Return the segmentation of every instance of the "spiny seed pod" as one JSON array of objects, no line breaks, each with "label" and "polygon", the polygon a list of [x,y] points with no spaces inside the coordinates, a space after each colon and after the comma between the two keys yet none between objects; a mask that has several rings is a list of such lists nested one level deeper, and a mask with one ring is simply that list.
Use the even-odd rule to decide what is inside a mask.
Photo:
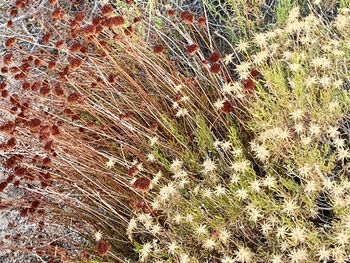
[{"label": "spiny seed pod", "polygon": [[13,47],[14,46],[16,42],[16,38],[14,37],[10,37],[12,38],[7,39],[5,43],[5,47],[9,49]]},{"label": "spiny seed pod", "polygon": [[12,63],[13,55],[12,53],[8,53],[4,55],[3,60],[4,65],[8,65]]},{"label": "spiny seed pod", "polygon": [[125,27],[124,34],[127,36],[131,36],[134,31],[133,27],[131,25],[129,26],[126,28]]},{"label": "spiny seed pod", "polygon": [[227,114],[233,111],[233,107],[231,103],[227,100],[223,103],[223,105],[221,109],[222,112],[226,114]]},{"label": "spiny seed pod", "polygon": [[12,7],[14,8],[11,8],[10,12],[10,16],[13,16],[14,17],[18,15],[18,9],[16,7]]},{"label": "spiny seed pod", "polygon": [[145,177],[140,177],[142,178],[138,178],[133,184],[133,185],[136,189],[140,191],[145,192],[149,190],[150,182],[151,182],[149,178]]},{"label": "spiny seed pod", "polygon": [[181,11],[180,17],[181,21],[185,24],[193,24],[194,18],[194,17],[191,11],[183,11],[182,13]]},{"label": "spiny seed pod", "polygon": [[12,28],[13,26],[13,21],[11,19],[7,21],[7,26],[8,28]]},{"label": "spiny seed pod", "polygon": [[74,70],[78,68],[82,65],[83,61],[79,58],[74,58],[70,60],[70,67],[73,71]]},{"label": "spiny seed pod", "polygon": [[49,32],[48,32],[44,34],[42,38],[43,45],[44,44],[48,44],[49,43],[52,36],[53,35]]},{"label": "spiny seed pod", "polygon": [[127,176],[133,177],[137,175],[140,171],[137,167],[138,166],[134,166],[130,168],[129,167],[127,174],[129,175]]},{"label": "spiny seed pod", "polygon": [[187,51],[189,54],[190,55],[194,55],[198,50],[199,52],[199,48],[197,44],[191,44],[186,47]]},{"label": "spiny seed pod", "polygon": [[198,21],[198,25],[202,28],[205,28],[206,26],[207,21],[205,17],[204,16],[200,16],[202,17],[199,17],[197,23]]},{"label": "spiny seed pod", "polygon": [[173,17],[174,17],[176,13],[174,9],[171,9],[167,11],[168,16]]},{"label": "spiny seed pod", "polygon": [[112,17],[108,19],[108,24],[110,28],[115,27],[119,27],[125,24],[125,20],[124,17],[120,16],[114,16],[116,17]]},{"label": "spiny seed pod", "polygon": [[210,62],[214,63],[219,61],[220,59],[220,54],[218,52],[214,51],[213,54],[212,52],[209,58]]},{"label": "spiny seed pod", "polygon": [[108,252],[110,250],[111,246],[107,241],[101,240],[97,242],[96,247],[96,251],[101,257],[105,256]]},{"label": "spiny seed pod", "polygon": [[221,65],[219,63],[215,63],[213,64],[212,64],[210,68],[210,72],[216,74],[220,73],[221,69]]},{"label": "spiny seed pod", "polygon": [[102,14],[106,15],[112,13],[114,10],[113,6],[111,4],[107,4],[105,5],[101,8],[101,10]]},{"label": "spiny seed pod", "polygon": [[83,99],[82,95],[77,92],[74,92],[70,94],[67,99],[67,102],[72,103],[80,103],[84,100]]},{"label": "spiny seed pod", "polygon": [[153,52],[156,54],[160,54],[164,52],[164,47],[163,46],[158,44],[159,45],[155,45],[153,48]]}]

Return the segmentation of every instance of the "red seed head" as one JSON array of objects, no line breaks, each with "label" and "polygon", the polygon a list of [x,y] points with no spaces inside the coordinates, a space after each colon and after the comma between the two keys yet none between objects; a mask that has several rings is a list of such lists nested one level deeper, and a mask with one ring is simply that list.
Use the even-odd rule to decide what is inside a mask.
[{"label": "red seed head", "polygon": [[250,75],[254,78],[252,79],[257,79],[261,74],[259,70],[255,68],[253,68],[250,73]]},{"label": "red seed head", "polygon": [[206,18],[203,16],[202,16],[198,18],[198,25],[203,28],[206,27],[206,22],[207,24]]},{"label": "red seed head", "polygon": [[53,20],[62,20],[64,16],[64,14],[63,10],[59,7],[58,7],[52,12],[52,16],[51,14]]},{"label": "red seed head", "polygon": [[182,13],[181,11],[180,17],[181,21],[185,24],[192,24],[194,20],[194,16],[193,16],[192,12],[188,11],[183,11]]},{"label": "red seed head", "polygon": [[134,31],[133,27],[131,25],[129,26],[126,28],[125,27],[124,34],[127,36],[131,36]]},{"label": "red seed head", "polygon": [[102,14],[104,14],[104,15],[112,13],[114,10],[113,6],[111,4],[108,4],[104,5],[101,9]]},{"label": "red seed head", "polygon": [[18,15],[18,9],[16,7],[12,7],[14,8],[11,8],[10,12],[10,16],[13,16],[14,17]]},{"label": "red seed head", "polygon": [[86,38],[93,37],[96,33],[96,26],[94,25],[89,25],[85,27],[82,30],[82,36]]},{"label": "red seed head", "polygon": [[174,9],[171,9],[167,11],[168,16],[173,17],[174,17],[176,13]]},{"label": "red seed head", "polygon": [[8,65],[12,63],[13,55],[12,53],[8,53],[4,55],[3,60],[4,65]]},{"label": "red seed head", "polygon": [[210,72],[216,74],[220,73],[221,69],[221,65],[219,63],[215,63],[213,64],[212,64],[210,68]]},{"label": "red seed head", "polygon": [[156,54],[160,54],[164,52],[164,47],[163,46],[158,44],[159,45],[155,45],[153,48],[153,52]]},{"label": "red seed head", "polygon": [[27,126],[32,129],[34,129],[38,128],[41,124],[41,120],[37,118],[34,118],[32,119],[27,122]]},{"label": "red seed head", "polygon": [[245,93],[251,93],[253,92],[255,88],[255,84],[253,80],[251,78],[247,78],[247,79],[242,80],[242,86],[243,84],[242,91]]},{"label": "red seed head", "polygon": [[53,35],[49,32],[48,32],[44,34],[42,38],[43,45],[44,44],[48,44],[49,43],[52,36]]},{"label": "red seed head", "polygon": [[217,52],[215,51],[210,55],[209,60],[213,63],[218,62],[220,59],[220,54]]},{"label": "red seed head", "polygon": [[140,177],[142,178],[138,178],[133,184],[133,185],[136,189],[140,191],[145,192],[149,190],[150,182],[151,182],[149,178],[145,177]]},{"label": "red seed head", "polygon": [[107,241],[101,240],[97,242],[96,247],[96,251],[101,257],[105,256],[108,252],[110,250],[111,246]]},{"label": "red seed head", "polygon": [[9,184],[5,181],[3,182],[1,182],[0,185],[0,192],[3,192],[4,190],[8,185]]},{"label": "red seed head", "polygon": [[83,100],[82,94],[81,96],[78,92],[74,92],[70,94],[67,99],[67,102],[72,103],[81,103]]},{"label": "red seed head", "polygon": [[49,0],[49,3],[52,5],[56,4],[58,0]]},{"label": "red seed head", "polygon": [[7,22],[7,26],[8,28],[12,28],[13,26],[13,21],[12,20],[8,20]]},{"label": "red seed head", "polygon": [[227,114],[233,111],[233,107],[231,103],[227,100],[223,103],[223,105],[221,109],[222,112],[226,114]]},{"label": "red seed head", "polygon": [[10,38],[8,38],[5,43],[5,47],[9,49],[13,47],[14,46],[16,42],[16,38],[12,37]]},{"label": "red seed head", "polygon": [[55,47],[59,49],[61,49],[64,45],[64,41],[63,40],[59,40],[55,43]]},{"label": "red seed head", "polygon": [[199,49],[198,45],[196,44],[193,44],[189,45],[186,47],[187,51],[189,54],[190,55],[194,55]]},{"label": "red seed head", "polygon": [[127,171],[128,176],[133,177],[137,175],[140,171],[137,167],[138,166],[134,166],[130,168],[129,167],[128,173]]},{"label": "red seed head", "polygon": [[74,58],[70,60],[70,67],[73,71],[74,70],[78,68],[82,65],[83,61],[79,58]]}]

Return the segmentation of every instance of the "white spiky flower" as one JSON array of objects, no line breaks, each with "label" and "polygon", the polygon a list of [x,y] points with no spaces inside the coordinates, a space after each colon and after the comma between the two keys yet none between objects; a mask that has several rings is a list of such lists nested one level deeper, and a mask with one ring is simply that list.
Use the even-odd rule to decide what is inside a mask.
[{"label": "white spiky flower", "polygon": [[291,118],[295,121],[302,119],[304,115],[304,111],[302,109],[298,109],[290,113]]},{"label": "white spiky flower", "polygon": [[207,227],[204,225],[203,224],[199,225],[195,230],[195,233],[199,236],[203,235],[207,235],[208,233]]},{"label": "white spiky flower", "polygon": [[278,255],[273,255],[272,260],[271,258],[271,263],[282,263],[286,261],[284,261],[282,256],[277,254]]},{"label": "white spiky flower", "polygon": [[151,252],[152,246],[152,244],[148,242],[144,244],[143,244],[142,248],[140,250],[141,259],[140,260],[141,262],[145,261]]},{"label": "white spiky flower", "polygon": [[211,172],[215,171],[215,170],[217,167],[216,163],[212,160],[208,158],[208,159],[205,160],[202,165],[203,167],[202,173],[207,174]]},{"label": "white spiky flower", "polygon": [[148,153],[150,154],[147,154],[147,160],[152,163],[153,162],[157,159],[155,157],[152,153]]},{"label": "white spiky flower", "polygon": [[267,160],[270,155],[270,152],[264,145],[260,144],[260,145],[253,142],[251,144],[252,151],[255,153],[255,157],[259,159],[259,160],[263,162]]},{"label": "white spiky flower", "polygon": [[228,230],[224,229],[221,229],[219,232],[219,240],[223,242],[223,243],[227,243],[229,240],[231,236],[231,234]]},{"label": "white spiky flower", "polygon": [[248,192],[244,189],[239,189],[235,192],[237,193],[235,194],[238,199],[240,200],[244,200],[248,198]]},{"label": "white spiky flower", "polygon": [[150,146],[153,146],[158,143],[159,140],[158,137],[154,136],[155,137],[151,137],[150,140]]},{"label": "white spiky flower", "polygon": [[215,191],[214,192],[216,196],[221,196],[226,194],[226,190],[222,185],[218,185],[215,187]]},{"label": "white spiky flower", "polygon": [[115,163],[115,160],[114,160],[110,158],[111,159],[107,159],[109,160],[105,163],[106,168],[110,169],[114,167]]},{"label": "white spiky flower", "polygon": [[101,240],[103,235],[102,233],[103,232],[99,230],[95,232],[94,237],[95,241],[97,242]]},{"label": "white spiky flower", "polygon": [[331,257],[331,252],[330,250],[325,248],[326,247],[321,247],[318,251],[316,255],[317,255],[320,261],[324,262],[328,261]]},{"label": "white spiky flower", "polygon": [[241,79],[244,79],[248,77],[250,73],[251,65],[249,62],[242,62],[241,64],[237,65],[236,66],[236,70],[238,74],[239,74]]},{"label": "white spiky flower", "polygon": [[254,207],[250,208],[248,213],[249,215],[249,220],[256,223],[258,220],[258,219],[263,217],[263,215],[262,215],[260,210],[258,208]]},{"label": "white spiky flower", "polygon": [[184,253],[180,254],[180,262],[178,263],[189,263],[190,262],[190,258],[189,255],[188,255]]},{"label": "white spiky flower", "polygon": [[226,100],[217,100],[214,104],[215,109],[219,111],[220,110],[223,108],[225,101]]},{"label": "white spiky flower", "polygon": [[279,238],[284,239],[286,237],[287,233],[287,228],[284,226],[280,226],[278,227],[277,228],[276,237]]},{"label": "white spiky flower", "polygon": [[290,236],[292,240],[296,243],[302,243],[304,242],[306,238],[305,229],[303,228],[301,228],[297,226],[298,227],[293,228],[290,233]]},{"label": "white spiky flower", "polygon": [[179,108],[175,116],[179,118],[179,117],[183,117],[189,115],[189,113],[188,109],[184,108]]},{"label": "white spiky flower", "polygon": [[243,40],[239,40],[241,41],[237,44],[236,49],[237,51],[242,52],[246,52],[249,47],[249,42]]},{"label": "white spiky flower", "polygon": [[296,210],[299,208],[295,200],[291,199],[286,199],[283,206],[283,212],[284,212],[289,216],[294,215]]},{"label": "white spiky flower", "polygon": [[224,64],[227,65],[231,63],[232,63],[233,59],[233,55],[235,54],[231,53],[226,55],[225,55],[223,59]]},{"label": "white spiky flower", "polygon": [[261,184],[259,180],[255,180],[249,183],[250,187],[252,190],[253,191],[257,193],[259,193],[261,189],[260,188],[260,184]]},{"label": "white spiky flower", "polygon": [[230,141],[225,141],[221,144],[221,148],[225,151],[229,150],[231,148],[232,144]]},{"label": "white spiky flower", "polygon": [[216,244],[216,242],[211,238],[209,238],[205,240],[203,246],[205,249],[209,250],[213,250],[215,248]]},{"label": "white spiky flower", "polygon": [[242,246],[237,249],[239,250],[235,252],[235,261],[242,262],[240,263],[245,263],[252,262],[253,260],[254,255],[252,251],[247,247],[244,247]]},{"label": "white spiky flower", "polygon": [[273,176],[269,175],[268,175],[264,178],[263,183],[263,184],[265,187],[272,188],[276,186],[276,180]]},{"label": "white spiky flower", "polygon": [[251,163],[247,160],[241,160],[243,161],[238,161],[233,163],[230,168],[237,172],[242,172],[242,173],[246,171],[248,168],[250,164]]},{"label": "white spiky flower", "polygon": [[172,242],[168,245],[168,249],[169,253],[173,255],[175,254],[177,249],[179,249],[179,247],[177,243],[175,242],[177,241],[174,241]]},{"label": "white spiky flower", "polygon": [[308,254],[306,250],[302,248],[298,248],[296,249],[292,249],[294,250],[290,251],[289,258],[290,256],[290,262],[293,263],[302,263],[307,262],[307,256]]},{"label": "white spiky flower", "polygon": [[337,159],[341,161],[345,161],[343,160],[348,159],[350,158],[350,151],[347,149],[341,148],[337,148]]}]

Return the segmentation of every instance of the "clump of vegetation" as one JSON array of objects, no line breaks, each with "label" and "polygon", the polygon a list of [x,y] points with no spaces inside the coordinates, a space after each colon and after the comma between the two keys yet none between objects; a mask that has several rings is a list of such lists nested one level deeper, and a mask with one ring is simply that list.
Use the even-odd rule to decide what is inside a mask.
[{"label": "clump of vegetation", "polygon": [[[274,262],[348,262],[350,250],[349,239],[350,211],[348,162],[350,155],[348,142],[349,82],[348,70],[350,49],[349,30],[350,15],[345,2],[338,3],[337,14],[331,21],[320,3],[298,5],[288,1],[279,1],[272,9],[275,13],[266,25],[267,10],[264,3],[228,1],[226,6],[217,1],[182,8],[170,6],[158,10],[162,4],[151,1],[147,3],[117,2],[90,9],[69,3],[51,2],[34,21],[45,25],[38,44],[21,36],[10,36],[5,43],[7,50],[3,60],[1,89],[5,104],[13,105],[1,127],[6,136],[4,164],[10,176],[2,190],[12,183],[33,197],[32,203],[17,204],[23,216],[36,215],[40,204],[50,222],[71,226],[85,238],[85,244],[70,244],[83,252],[78,255],[66,248],[59,254],[44,250],[53,258],[83,260],[108,260],[114,262]],[[222,22],[231,15],[235,17],[227,23]],[[29,8],[24,1],[21,8]]]}]

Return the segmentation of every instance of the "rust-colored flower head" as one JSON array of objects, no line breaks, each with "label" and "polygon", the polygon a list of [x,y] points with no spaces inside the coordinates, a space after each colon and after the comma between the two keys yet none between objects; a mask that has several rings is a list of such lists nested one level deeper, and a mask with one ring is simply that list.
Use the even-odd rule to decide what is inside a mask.
[{"label": "rust-colored flower head", "polygon": [[221,65],[219,63],[215,63],[211,65],[210,70],[211,73],[217,74],[221,72]]},{"label": "rust-colored flower head", "polygon": [[12,21],[11,19],[7,21],[7,26],[8,28],[12,28],[13,26],[13,19]]},{"label": "rust-colored flower head", "polygon": [[147,192],[149,190],[150,184],[151,182],[149,178],[145,177],[141,177],[137,179],[136,180],[133,184],[134,187],[138,190],[143,192]]},{"label": "rust-colored flower head", "polygon": [[9,49],[13,47],[14,46],[16,42],[16,38],[12,37],[11,37],[7,39],[5,43],[5,47]]},{"label": "rust-colored flower head", "polygon": [[140,171],[137,167],[138,166],[134,166],[130,168],[129,167],[127,174],[129,175],[127,176],[133,177],[137,175]]},{"label": "rust-colored flower head", "polygon": [[85,13],[81,11],[82,12],[78,12],[74,17],[74,20],[79,23],[83,21],[84,21],[86,15]]},{"label": "rust-colored flower head", "polygon": [[80,58],[73,58],[71,59],[70,60],[70,68],[73,70],[80,68],[83,62]]},{"label": "rust-colored flower head", "polygon": [[16,7],[12,7],[14,8],[11,8],[10,12],[10,16],[16,17],[18,14],[18,9]]},{"label": "rust-colored flower head", "polygon": [[168,16],[173,17],[177,14],[176,13],[174,9],[171,9],[167,11]]},{"label": "rust-colored flower head", "polygon": [[207,21],[205,17],[204,16],[200,16],[202,17],[199,17],[197,21],[199,26],[202,28],[205,28],[207,23]]},{"label": "rust-colored flower head", "polygon": [[75,42],[70,46],[70,50],[71,52],[75,52],[79,51],[82,46],[81,45],[79,42]]},{"label": "rust-colored flower head", "polygon": [[56,4],[58,0],[49,0],[49,2],[51,5],[55,5]]},{"label": "rust-colored flower head", "polygon": [[60,97],[64,95],[64,91],[61,86],[60,84],[56,84],[54,87],[54,91],[56,95]]},{"label": "rust-colored flower head", "polygon": [[101,240],[97,242],[96,247],[96,252],[102,257],[106,255],[107,255],[108,251],[110,250],[111,246],[108,242],[104,240]]},{"label": "rust-colored flower head", "polygon": [[49,85],[47,84],[43,84],[39,91],[39,92],[41,96],[45,96],[49,95],[51,90]]},{"label": "rust-colored flower head", "polygon": [[42,38],[42,43],[44,44],[48,44],[49,43],[52,36],[53,35],[49,32],[48,32],[44,34]]},{"label": "rust-colored flower head", "polygon": [[226,114],[231,113],[229,112],[233,112],[233,107],[230,101],[226,100],[223,104],[222,108],[221,109],[222,112]]},{"label": "rust-colored flower head", "polygon": [[250,73],[250,75],[251,75],[253,79],[257,79],[261,74],[259,70],[257,68],[253,68]]},{"label": "rust-colored flower head", "polygon": [[124,25],[125,24],[125,20],[124,17],[120,16],[116,16],[114,17],[108,18],[107,23],[109,28],[115,27],[119,27]]},{"label": "rust-colored flower head", "polygon": [[180,16],[180,20],[185,24],[193,24],[194,18],[194,14],[193,16],[192,12],[187,10],[188,11],[185,11],[181,12]]},{"label": "rust-colored flower head", "polygon": [[0,185],[0,192],[3,192],[8,185],[9,184],[5,181],[3,182],[1,182]]},{"label": "rust-colored flower head", "polygon": [[57,7],[52,13],[51,15],[52,19],[56,21],[61,20],[62,20],[64,16],[64,13],[62,9],[63,8]]},{"label": "rust-colored flower head", "polygon": [[85,27],[84,27],[81,32],[83,37],[87,38],[92,37],[96,34],[96,26],[94,25],[89,25]]},{"label": "rust-colored flower head", "polygon": [[141,17],[135,17],[133,20],[134,25],[135,24],[141,21]]},{"label": "rust-colored flower head", "polygon": [[125,27],[124,34],[127,36],[131,36],[134,31],[133,27],[131,25],[129,26],[126,28]]},{"label": "rust-colored flower head", "polygon": [[70,94],[67,99],[67,102],[72,103],[79,103],[83,102],[83,98],[82,95],[77,92],[74,92]]},{"label": "rust-colored flower head", "polygon": [[13,55],[12,53],[8,53],[4,55],[3,59],[3,63],[4,65],[8,65],[12,63]]},{"label": "rust-colored flower head", "polygon": [[255,84],[253,80],[251,78],[247,78],[247,79],[242,80],[242,91],[245,93],[251,93],[253,92],[255,88]]},{"label": "rust-colored flower head", "polygon": [[102,6],[101,10],[102,14],[107,15],[107,14],[111,14],[114,10],[113,6],[111,4],[107,4],[103,6]]},{"label": "rust-colored flower head", "polygon": [[64,40],[59,40],[55,43],[55,47],[58,49],[61,49],[64,45]]},{"label": "rust-colored flower head", "polygon": [[153,52],[156,54],[160,54],[164,52],[164,47],[162,45],[158,44],[154,46],[153,47]]},{"label": "rust-colored flower head", "polygon": [[191,44],[186,47],[187,51],[189,54],[190,55],[194,55],[198,50],[199,52],[199,46],[196,44]]},{"label": "rust-colored flower head", "polygon": [[218,52],[214,51],[213,54],[212,52],[209,58],[210,62],[214,63],[219,61],[220,59],[220,54]]}]

